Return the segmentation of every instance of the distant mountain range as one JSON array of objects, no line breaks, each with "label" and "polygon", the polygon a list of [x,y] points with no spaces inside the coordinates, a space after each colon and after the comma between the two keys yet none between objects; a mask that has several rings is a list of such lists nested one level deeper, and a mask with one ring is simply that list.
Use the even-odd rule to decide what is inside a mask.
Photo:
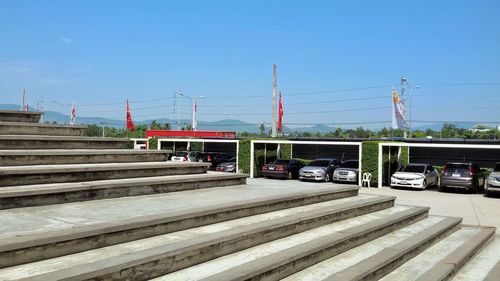
[{"label": "distant mountain range", "polygon": [[[226,119],[222,120],[209,122],[205,121],[198,121],[198,128],[201,130],[220,130],[241,132],[258,133],[259,131],[259,125],[249,123],[234,119]],[[93,124],[101,126],[103,125],[111,127],[121,128],[125,128],[125,120],[120,120],[97,117],[77,117],[77,124]],[[292,128],[284,126],[283,131],[286,133],[299,132],[326,133],[335,131],[337,127],[332,127],[318,124],[313,126],[306,127]],[[70,115],[52,111],[45,111],[43,117],[43,122],[56,122],[60,124],[65,124],[69,123]],[[441,130],[443,124],[431,124],[427,125],[414,127],[413,130],[424,130],[428,129],[437,130]],[[169,123],[174,129],[177,123],[177,120],[163,118],[161,119],[154,119],[158,123],[164,124]],[[21,106],[12,104],[0,104],[0,109],[18,110]],[[470,123],[454,123],[461,128],[470,128],[476,124]],[[148,120],[135,121],[135,124],[151,124],[153,119]],[[181,124],[190,124],[192,120],[181,120]],[[266,125],[266,132],[270,129],[270,125]]]}]

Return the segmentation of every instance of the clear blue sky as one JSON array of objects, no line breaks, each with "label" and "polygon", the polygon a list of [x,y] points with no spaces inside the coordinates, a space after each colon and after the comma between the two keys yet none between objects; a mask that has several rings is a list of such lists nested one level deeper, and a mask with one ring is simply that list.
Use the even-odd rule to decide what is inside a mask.
[{"label": "clear blue sky", "polygon": [[[500,121],[500,8],[500,1],[203,1],[41,1],[5,0],[0,2],[0,103],[19,103],[22,89],[27,88],[30,105],[43,97],[45,110],[69,112],[69,104],[75,102],[80,116],[98,116],[125,119],[123,100],[130,98],[133,119],[173,118],[173,94],[181,86],[187,95],[206,97],[198,102],[199,120],[209,121],[232,118],[255,123],[271,121],[272,63],[278,64],[278,85],[284,96],[285,124],[390,121],[391,85],[397,85],[402,74],[420,88],[414,92],[412,120],[451,120]],[[442,85],[449,83],[498,83],[494,85]],[[384,87],[353,91],[327,92],[333,90],[369,87]],[[183,118],[190,118],[189,107],[183,107]]]}]

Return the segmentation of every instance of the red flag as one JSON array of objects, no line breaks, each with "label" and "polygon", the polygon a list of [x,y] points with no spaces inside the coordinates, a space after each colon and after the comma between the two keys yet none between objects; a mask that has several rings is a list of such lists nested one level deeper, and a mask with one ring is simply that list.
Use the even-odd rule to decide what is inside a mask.
[{"label": "red flag", "polygon": [[282,95],[280,90],[279,97],[279,103],[278,120],[278,128],[277,128],[279,133],[283,132],[282,131],[282,126],[283,110]]},{"label": "red flag", "polygon": [[129,131],[133,131],[135,129],[134,127],[134,123],[133,123],[130,111],[128,99],[126,101],[126,126]]}]

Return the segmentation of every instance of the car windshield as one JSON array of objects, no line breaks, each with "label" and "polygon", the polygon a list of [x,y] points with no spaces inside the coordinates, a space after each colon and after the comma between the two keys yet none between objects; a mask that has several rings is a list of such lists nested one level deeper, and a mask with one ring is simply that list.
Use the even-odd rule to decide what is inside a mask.
[{"label": "car windshield", "polygon": [[446,170],[459,172],[460,171],[468,171],[469,164],[446,164]]},{"label": "car windshield", "polygon": [[495,172],[500,172],[500,163],[496,164],[493,170]]},{"label": "car windshield", "polygon": [[187,152],[177,152],[175,156],[178,157],[183,157],[187,155]]},{"label": "car windshield", "polygon": [[329,165],[330,161],[328,160],[316,160],[312,162],[307,165],[308,166],[323,167],[327,167]]},{"label": "car windshield", "polygon": [[359,162],[357,161],[345,161],[347,162],[343,162],[340,166],[342,168],[358,168],[359,166]]},{"label": "car windshield", "polygon": [[285,165],[289,164],[289,161],[291,160],[276,160],[272,163],[274,164]]},{"label": "car windshield", "polygon": [[425,166],[415,165],[406,165],[408,166],[404,166],[400,171],[404,172],[419,173],[424,173],[425,169]]}]

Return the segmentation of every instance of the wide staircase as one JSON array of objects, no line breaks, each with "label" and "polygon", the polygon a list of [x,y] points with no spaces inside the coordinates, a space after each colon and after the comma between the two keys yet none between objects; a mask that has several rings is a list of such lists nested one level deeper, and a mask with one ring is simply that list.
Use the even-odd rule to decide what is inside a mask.
[{"label": "wide staircase", "polygon": [[38,124],[40,113],[4,112],[0,113],[0,272],[0,280],[303,280],[500,280],[500,238],[495,238],[495,228],[461,225],[461,218],[430,216],[426,207],[394,205],[395,197],[359,194],[356,186],[324,184],[291,185],[286,181],[253,181],[246,185],[246,176],[241,174],[207,173],[207,163],[166,163],[166,152],[125,149],[127,140],[82,137],[83,127]]}]

